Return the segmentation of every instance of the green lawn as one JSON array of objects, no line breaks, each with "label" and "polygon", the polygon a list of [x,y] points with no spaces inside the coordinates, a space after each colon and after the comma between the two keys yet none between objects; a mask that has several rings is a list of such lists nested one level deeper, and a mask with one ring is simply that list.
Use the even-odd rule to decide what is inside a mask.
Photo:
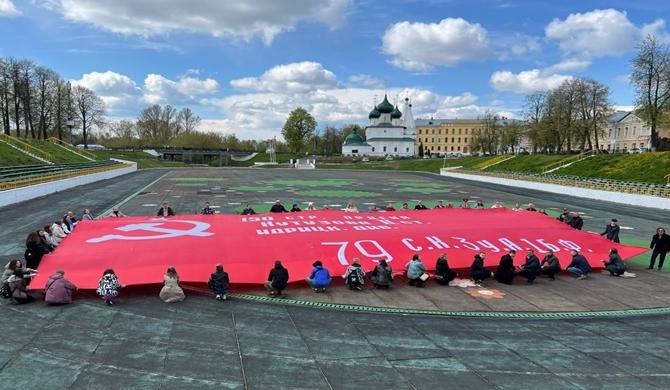
[{"label": "green lawn", "polygon": [[25,154],[16,150],[8,145],[4,143],[0,143],[0,166],[28,165],[37,164],[44,164],[40,161],[36,160]]},{"label": "green lawn", "polygon": [[[250,166],[254,166],[256,162],[270,162],[270,154],[266,153],[260,153],[253,158],[247,161],[234,161],[230,160],[228,166],[246,167]],[[304,156],[302,156],[290,153],[277,153],[276,156],[278,164],[288,163],[292,159],[296,159]],[[212,165],[218,166],[218,162]]]},{"label": "green lawn", "polygon": [[556,163],[559,161],[572,157],[569,155],[520,155],[486,169],[489,171],[510,171],[534,173],[542,173],[551,165]]},{"label": "green lawn", "polygon": [[621,154],[611,155],[598,155],[576,163],[566,168],[553,172],[557,174],[605,178],[618,180],[633,181],[652,183],[664,184],[668,181],[663,176],[670,174],[670,152],[656,152],[654,153],[646,153],[626,155]]},{"label": "green lawn", "polygon": [[449,158],[445,160],[442,158],[420,159],[401,159],[389,161],[379,161],[346,163],[320,163],[317,162],[317,168],[338,169],[362,169],[385,170],[423,171],[437,173],[443,167],[447,167],[462,166],[468,168],[475,166],[495,157],[475,157]]}]

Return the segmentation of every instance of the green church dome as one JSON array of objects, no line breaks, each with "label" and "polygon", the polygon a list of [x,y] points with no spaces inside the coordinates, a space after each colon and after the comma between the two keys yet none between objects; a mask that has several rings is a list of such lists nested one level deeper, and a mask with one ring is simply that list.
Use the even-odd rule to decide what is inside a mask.
[{"label": "green church dome", "polygon": [[377,109],[376,107],[372,109],[372,110],[369,114],[369,119],[376,119],[380,117],[381,115],[381,114]]},{"label": "green church dome", "polygon": [[397,106],[396,106],[394,110],[391,114],[391,118],[394,119],[398,119],[402,117],[402,113],[399,110]]},{"label": "green church dome", "polygon": [[391,113],[393,112],[395,108],[388,100],[386,94],[384,98],[384,100],[375,108],[381,113]]},{"label": "green church dome", "polygon": [[354,129],[350,135],[349,135],[345,138],[344,145],[361,145],[365,144],[365,142],[362,137],[358,134],[356,129]]}]

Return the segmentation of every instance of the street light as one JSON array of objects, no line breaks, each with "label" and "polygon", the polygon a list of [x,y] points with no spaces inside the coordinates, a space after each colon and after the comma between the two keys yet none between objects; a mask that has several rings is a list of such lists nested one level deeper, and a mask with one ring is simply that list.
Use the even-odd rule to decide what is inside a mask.
[{"label": "street light", "polygon": [[74,127],[74,121],[72,117],[68,116],[66,124],[70,132],[70,144],[73,144],[73,134],[72,130]]}]

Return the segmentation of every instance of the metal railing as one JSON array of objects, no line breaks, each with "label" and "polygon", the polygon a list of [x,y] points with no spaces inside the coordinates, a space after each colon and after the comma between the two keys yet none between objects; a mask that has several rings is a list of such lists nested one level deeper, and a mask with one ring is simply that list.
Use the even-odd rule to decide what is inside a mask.
[{"label": "metal railing", "polygon": [[4,182],[0,182],[0,191],[44,183],[59,180],[85,175],[90,174],[103,172],[118,169],[129,166],[128,164],[119,164],[112,164],[99,167],[86,168],[68,171],[64,171],[49,173],[35,177],[12,180]]},{"label": "metal railing", "polygon": [[59,145],[73,153],[77,154],[83,157],[90,159],[94,161],[97,160],[97,156],[89,151],[79,148],[67,142],[54,137],[50,137],[46,141]]}]

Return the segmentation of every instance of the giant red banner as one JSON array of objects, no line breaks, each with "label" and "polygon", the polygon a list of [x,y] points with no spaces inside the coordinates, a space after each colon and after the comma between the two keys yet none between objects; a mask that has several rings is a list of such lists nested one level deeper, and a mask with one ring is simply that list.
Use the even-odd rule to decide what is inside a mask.
[{"label": "giant red banner", "polygon": [[[175,266],[183,282],[206,282],[216,263],[223,264],[233,283],[259,284],[264,282],[274,261],[280,259],[289,270],[291,281],[303,280],[309,273],[312,262],[318,259],[336,275],[342,274],[353,258],[359,258],[367,271],[380,259],[386,259],[396,272],[402,270],[413,254],[420,253],[428,269],[433,269],[439,253],[448,253],[451,268],[468,268],[474,255],[481,251],[486,253],[486,266],[496,266],[505,248],[521,250],[532,247],[540,257],[548,249],[554,250],[564,267],[570,262],[570,249],[580,250],[589,260],[592,266],[599,267],[611,247],[616,247],[624,259],[643,253],[647,249],[611,243],[596,234],[579,231],[540,213],[502,209],[435,209],[407,212],[349,213],[338,211],[324,211],[246,216],[232,215],[188,215],[166,218],[134,217],[81,222],[53,253],[44,257],[31,288],[41,288],[54,270],[61,268],[66,271],[66,276],[81,288],[95,288],[104,269],[113,268],[124,285],[161,283],[167,266]],[[523,252],[517,255],[515,263],[520,264],[525,260]]]}]

